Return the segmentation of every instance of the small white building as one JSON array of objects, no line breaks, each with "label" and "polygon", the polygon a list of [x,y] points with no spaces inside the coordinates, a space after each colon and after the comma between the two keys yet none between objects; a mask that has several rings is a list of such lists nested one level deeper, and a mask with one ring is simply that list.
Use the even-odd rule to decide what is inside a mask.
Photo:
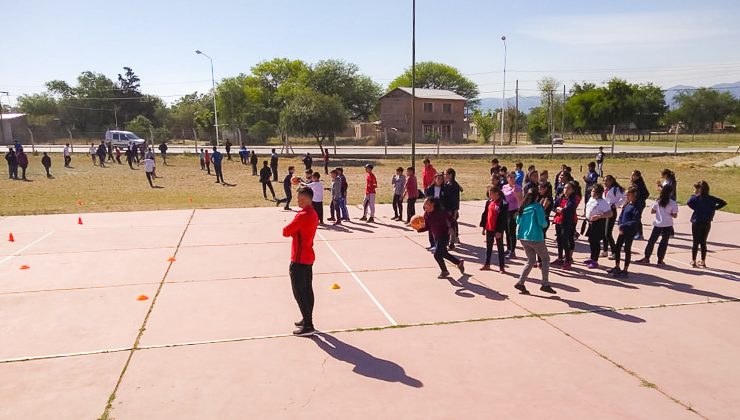
[{"label": "small white building", "polygon": [[2,113],[0,116],[0,144],[12,144],[14,140],[18,140],[21,143],[28,143],[27,139],[29,135],[28,130],[28,122],[25,114],[21,113]]}]

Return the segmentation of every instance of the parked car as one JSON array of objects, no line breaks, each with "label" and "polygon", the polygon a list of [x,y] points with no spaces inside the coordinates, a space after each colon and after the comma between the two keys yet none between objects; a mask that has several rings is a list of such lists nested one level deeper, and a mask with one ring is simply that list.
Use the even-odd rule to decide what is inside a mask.
[{"label": "parked car", "polygon": [[551,143],[554,145],[563,145],[564,143],[564,138],[559,134],[552,134]]},{"label": "parked car", "polygon": [[113,130],[107,130],[105,134],[105,141],[110,143],[114,146],[120,146],[125,147],[131,144],[141,145],[146,143],[146,140],[139,137],[135,134],[129,131]]}]

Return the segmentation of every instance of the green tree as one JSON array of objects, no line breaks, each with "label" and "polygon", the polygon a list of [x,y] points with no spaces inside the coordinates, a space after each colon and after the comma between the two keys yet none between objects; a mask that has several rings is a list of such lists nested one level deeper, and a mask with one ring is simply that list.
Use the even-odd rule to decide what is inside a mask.
[{"label": "green tree", "polygon": [[146,116],[140,115],[135,117],[130,121],[127,122],[125,127],[129,131],[133,132],[138,135],[142,137],[149,137],[149,130],[154,128],[153,124]]},{"label": "green tree", "polygon": [[[472,108],[477,107],[480,101],[476,99],[480,93],[477,84],[463,75],[454,67],[445,64],[428,61],[416,64],[416,88],[422,88],[450,90],[468,99],[467,106]],[[410,67],[391,82],[388,88],[389,91],[399,87],[412,87],[412,73]]]},{"label": "green tree", "polygon": [[479,138],[485,144],[489,143],[496,128],[495,117],[492,111],[483,112],[477,108],[473,114],[472,119],[476,126]]},{"label": "green tree", "polygon": [[693,92],[682,92],[677,96],[675,100],[678,105],[674,115],[690,129],[692,133],[711,131],[714,123],[725,121],[737,107],[737,102],[729,92],[720,92],[716,90],[705,88],[701,88]]},{"label": "green tree", "polygon": [[309,76],[310,68],[306,63],[300,60],[292,60],[285,58],[276,58],[269,61],[262,62],[252,67],[251,72],[243,81],[246,102],[249,106],[246,122],[251,125],[262,119],[276,125],[279,121],[280,114],[290,100],[304,90]]},{"label": "green tree", "polygon": [[375,111],[382,92],[381,87],[366,76],[360,74],[357,65],[339,60],[325,60],[319,62],[311,68],[308,77],[308,87],[326,95],[336,95],[341,99],[344,106],[349,112],[351,119],[366,121]]},{"label": "green tree", "polygon": [[336,96],[330,96],[312,91],[308,91],[298,95],[290,101],[281,114],[280,119],[280,125],[283,130],[288,133],[311,136],[315,138],[320,149],[323,154],[323,143],[325,139],[344,129],[348,123],[349,116],[347,111],[344,107],[340,98]]},{"label": "green tree", "polygon": [[55,118],[59,111],[59,107],[56,99],[48,93],[37,93],[39,94],[23,95],[18,98],[18,110],[29,115],[29,122],[33,125],[42,125],[47,123]]},{"label": "green tree", "polygon": [[532,108],[527,116],[527,133],[529,138],[532,143],[537,144],[545,143],[549,136],[548,109],[544,106]]},{"label": "green tree", "polygon": [[277,130],[275,125],[263,120],[261,120],[254,124],[249,128],[249,136],[255,139],[257,142],[262,143],[266,142],[268,138],[277,135]]}]

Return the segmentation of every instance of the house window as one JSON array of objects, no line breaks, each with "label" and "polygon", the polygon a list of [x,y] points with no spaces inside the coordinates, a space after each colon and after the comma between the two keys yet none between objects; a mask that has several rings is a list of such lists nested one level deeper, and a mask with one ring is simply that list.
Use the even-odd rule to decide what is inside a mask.
[{"label": "house window", "polygon": [[449,140],[451,137],[451,125],[447,124],[443,125],[442,124],[440,128],[441,134],[441,138],[444,139]]},{"label": "house window", "polygon": [[429,102],[425,102],[423,105],[423,108],[424,112],[429,113],[433,112],[433,103]]},{"label": "house window", "polygon": [[431,133],[435,130],[434,129],[433,125],[429,124],[424,124],[422,127],[422,131],[425,136],[429,133]]},{"label": "house window", "polygon": [[443,113],[451,113],[452,111],[452,105],[450,104],[443,104]]}]

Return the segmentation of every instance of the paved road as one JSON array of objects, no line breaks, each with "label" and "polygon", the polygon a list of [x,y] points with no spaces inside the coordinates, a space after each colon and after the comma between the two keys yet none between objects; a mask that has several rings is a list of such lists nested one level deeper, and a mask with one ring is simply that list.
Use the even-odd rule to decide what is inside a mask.
[{"label": "paved road", "polygon": [[[598,149],[598,145],[559,145],[552,147],[548,145],[522,145],[520,146],[497,146],[494,154],[511,155],[509,154],[546,155],[552,152],[556,154],[572,154],[595,153]],[[440,154],[447,154],[477,156],[489,156],[494,152],[491,146],[454,145],[440,147]],[[376,156],[386,154],[386,149],[382,146],[338,146],[335,154],[347,156],[370,155]],[[645,154],[673,153],[673,147],[640,146],[630,145],[617,145],[614,153]],[[687,148],[679,148],[678,153],[734,153],[738,150],[736,145],[727,147]],[[411,146],[388,146],[387,155],[409,155],[411,151]],[[320,154],[317,146],[306,146],[302,145],[291,147],[294,154],[304,154],[308,152],[314,154]],[[437,150],[436,146],[422,145],[416,147],[417,155],[437,155]],[[196,150],[194,146],[185,146],[171,145],[168,152],[178,154],[187,151],[192,153]],[[35,148],[39,151],[62,152],[63,146],[59,145],[42,145]],[[268,154],[273,146],[253,146],[259,155]],[[89,145],[77,144],[72,149],[78,153],[88,151]],[[607,154],[611,153],[611,148],[606,145],[605,150]],[[238,147],[233,147],[231,153],[238,153]],[[31,145],[24,145],[25,150],[31,150]],[[330,152],[334,155],[334,147],[329,147]],[[223,146],[219,148],[223,151]],[[280,147],[276,147],[279,152]]]}]

